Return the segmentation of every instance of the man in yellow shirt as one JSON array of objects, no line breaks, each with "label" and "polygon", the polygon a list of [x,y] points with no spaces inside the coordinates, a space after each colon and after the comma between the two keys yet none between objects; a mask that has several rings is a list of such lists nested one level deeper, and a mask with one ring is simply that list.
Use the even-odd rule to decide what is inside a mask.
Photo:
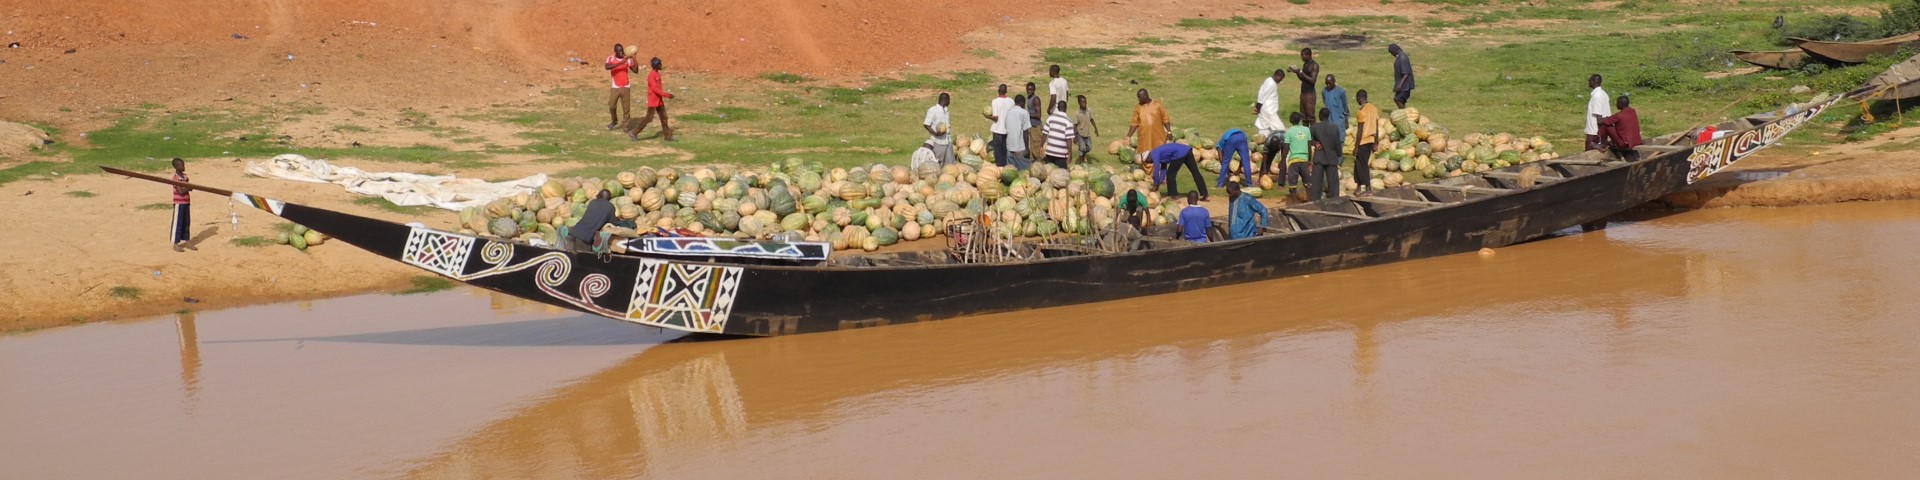
[{"label": "man in yellow shirt", "polygon": [[1366,90],[1359,90],[1354,98],[1361,105],[1355,117],[1357,124],[1355,158],[1353,170],[1356,187],[1355,194],[1372,193],[1369,161],[1377,146],[1379,140],[1377,108],[1368,102],[1368,94]]},{"label": "man in yellow shirt", "polygon": [[[1137,135],[1137,152],[1149,152],[1166,143],[1171,131],[1171,122],[1163,103],[1151,99],[1148,90],[1143,88],[1137,91],[1138,104],[1133,111],[1128,135],[1131,137]],[[1138,160],[1145,160],[1144,153]]]}]

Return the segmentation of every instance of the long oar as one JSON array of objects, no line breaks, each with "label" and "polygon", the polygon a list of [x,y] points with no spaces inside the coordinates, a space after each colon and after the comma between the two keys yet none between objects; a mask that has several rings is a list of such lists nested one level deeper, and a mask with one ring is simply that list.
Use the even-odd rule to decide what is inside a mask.
[{"label": "long oar", "polygon": [[112,167],[100,166],[103,171],[114,174],[187,188],[198,190],[225,196],[233,196],[232,191],[173,180],[168,178],[151,175],[129,171]]}]

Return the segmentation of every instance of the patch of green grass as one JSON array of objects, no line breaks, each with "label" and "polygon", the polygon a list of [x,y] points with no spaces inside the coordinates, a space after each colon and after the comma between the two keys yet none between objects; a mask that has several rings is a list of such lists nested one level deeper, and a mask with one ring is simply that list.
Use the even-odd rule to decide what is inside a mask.
[{"label": "patch of green grass", "polygon": [[397,293],[400,295],[410,295],[436,292],[451,289],[455,287],[456,283],[450,280],[437,276],[427,276],[423,275],[410,278],[411,286]]},{"label": "patch of green grass", "polygon": [[1097,62],[1110,57],[1134,55],[1135,51],[1129,48],[1119,47],[1117,48],[1047,48],[1042,51],[1041,57],[1042,63],[1080,65]]},{"label": "patch of green grass", "polygon": [[56,144],[57,152],[72,161],[61,161],[51,158],[0,168],[0,185],[27,178],[44,178],[59,175],[100,173],[97,166],[109,166],[144,172],[165,172],[170,159],[176,157],[188,159],[190,172],[196,159],[245,157],[264,158],[283,153],[296,153],[315,158],[356,158],[426,163],[449,163],[470,165],[481,156],[476,153],[450,152],[441,148],[425,146],[406,147],[304,148],[284,143],[272,134],[272,125],[264,115],[227,110],[203,109],[169,112],[157,112],[149,109],[119,111],[120,118],[107,127],[87,133],[88,146],[78,147],[67,144]]},{"label": "patch of green grass", "polygon": [[231,245],[245,247],[266,247],[274,244],[274,242],[266,237],[254,236],[244,236],[230,239],[229,242]]},{"label": "patch of green grass", "polygon": [[[1261,17],[1246,17],[1238,15],[1223,19],[1197,18],[1185,18],[1178,21],[1175,26],[1185,28],[1208,29],[1242,27],[1256,25],[1269,25],[1279,23],[1272,19]],[[1288,0],[1297,4],[1304,4],[1304,2],[1297,0]]]},{"label": "patch of green grass", "polygon": [[1155,37],[1138,37],[1131,40],[1131,42],[1137,44],[1161,46],[1178,44],[1182,43],[1179,39]]},{"label": "patch of green grass", "polygon": [[76,198],[91,198],[97,196],[95,193],[88,191],[69,191],[64,193],[65,195]]},{"label": "patch of green grass", "polygon": [[1310,2],[1310,0],[1287,0],[1287,2],[1296,5],[1308,5]]},{"label": "patch of green grass", "polygon": [[792,84],[801,83],[809,80],[807,77],[797,74],[786,72],[766,72],[759,75],[759,78],[778,83]]},{"label": "patch of green grass", "polygon": [[684,115],[679,118],[684,121],[714,124],[718,124],[734,122],[749,121],[758,117],[758,112],[754,110],[740,107],[717,107],[707,112]]},{"label": "patch of green grass", "polygon": [[142,296],[143,292],[140,288],[128,286],[116,286],[109,289],[107,293],[109,297],[128,300],[137,300]]},{"label": "patch of green grass", "polygon": [[147,211],[171,210],[174,205],[170,203],[149,203],[151,204],[146,204],[135,207],[136,210]]},{"label": "patch of green grass", "polygon": [[1383,16],[1369,15],[1353,15],[1351,16],[1301,17],[1289,20],[1289,24],[1295,26],[1321,27],[1326,26],[1370,26],[1403,25],[1410,24],[1411,20],[1404,16],[1390,15]]},{"label": "patch of green grass", "polygon": [[330,130],[339,133],[364,133],[369,132],[372,130],[361,125],[347,124],[341,124],[330,127]]},{"label": "patch of green grass", "polygon": [[975,57],[985,59],[992,58],[996,58],[1000,55],[995,50],[987,49],[973,48],[966,51],[967,54]]},{"label": "patch of green grass", "polygon": [[411,216],[422,216],[434,212],[436,208],[429,206],[399,206],[382,197],[374,196],[362,196],[354,199],[352,203],[356,205],[375,207],[385,211]]}]

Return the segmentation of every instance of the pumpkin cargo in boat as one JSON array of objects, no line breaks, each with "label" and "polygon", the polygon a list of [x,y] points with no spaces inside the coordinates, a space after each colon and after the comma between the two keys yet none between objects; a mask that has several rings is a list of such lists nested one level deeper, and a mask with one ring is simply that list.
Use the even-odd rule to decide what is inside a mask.
[{"label": "pumpkin cargo in boat", "polygon": [[222,194],[374,253],[471,285],[608,318],[690,332],[761,336],[833,331],[1161,294],[1502,247],[1605,218],[1672,192],[1766,147],[1841,99],[1834,97],[1723,123],[1721,138],[1697,146],[1685,131],[1650,139],[1637,161],[1624,161],[1594,152],[1376,191],[1372,196],[1327,199],[1274,210],[1275,226],[1256,238],[1199,244],[1170,240],[1162,231],[1146,237],[1066,236],[994,245],[998,255],[965,256],[946,250],[825,256],[819,245],[679,238],[663,245],[629,245],[635,253],[600,256],[396,223],[105,167],[108,172]]}]

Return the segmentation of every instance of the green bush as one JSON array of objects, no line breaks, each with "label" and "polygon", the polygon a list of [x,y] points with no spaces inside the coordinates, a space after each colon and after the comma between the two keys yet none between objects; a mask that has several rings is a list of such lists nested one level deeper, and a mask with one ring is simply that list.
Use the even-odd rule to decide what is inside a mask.
[{"label": "green bush", "polygon": [[1887,9],[1881,10],[1881,35],[1886,36],[1892,36],[1920,30],[1920,0],[1894,0]]},{"label": "green bush", "polygon": [[1774,30],[1775,42],[1783,46],[1793,45],[1787,38],[1801,38],[1826,41],[1853,41],[1880,38],[1883,31],[1882,26],[1854,16],[1842,14],[1843,15],[1828,15],[1802,20],[1791,21],[1783,28]]},{"label": "green bush", "polygon": [[1654,90],[1673,93],[1681,93],[1695,91],[1703,87],[1707,83],[1699,73],[1691,71],[1653,66],[1648,66],[1633,70],[1626,75],[1626,84],[1634,88]]}]

